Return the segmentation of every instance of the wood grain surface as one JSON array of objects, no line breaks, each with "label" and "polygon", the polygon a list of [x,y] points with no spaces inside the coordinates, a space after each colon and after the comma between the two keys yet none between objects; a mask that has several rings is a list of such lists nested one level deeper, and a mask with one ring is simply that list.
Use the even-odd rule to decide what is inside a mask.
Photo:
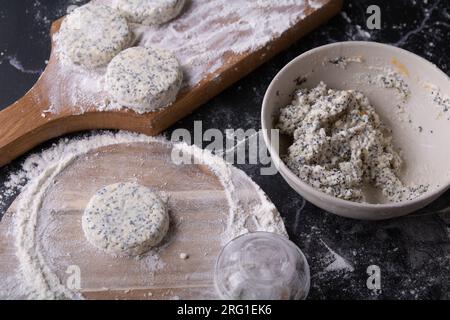
[{"label": "wood grain surface", "polygon": [[[79,101],[73,102],[68,91],[70,77],[62,74],[55,48],[55,43],[52,44],[52,52],[47,67],[35,85],[25,96],[9,107],[0,112],[0,166],[4,165],[41,143],[47,140],[67,133],[91,129],[120,129],[144,133],[150,135],[156,135],[193,111],[201,105],[293,43],[301,37],[335,15],[341,8],[343,0],[323,0],[324,5],[319,8],[306,7],[300,9],[305,11],[305,18],[300,20],[288,30],[259,49],[239,54],[227,53],[223,60],[222,66],[216,71],[207,75],[198,83],[182,91],[174,104],[164,109],[142,115],[126,110],[110,112],[96,110],[95,106],[89,104],[81,106]],[[50,94],[57,95],[57,100],[62,107],[56,114],[48,113],[44,118],[42,114],[50,104]],[[51,34],[58,32],[62,18],[52,25]],[[80,113],[80,106],[85,112]]]},{"label": "wood grain surface", "polygon": [[[222,184],[207,166],[200,164],[175,165],[171,159],[171,148],[161,143],[132,143],[114,145],[94,150],[80,157],[61,172],[47,190],[38,213],[36,228],[36,245],[40,247],[45,260],[64,285],[70,278],[66,272],[70,266],[79,266],[81,278],[81,293],[88,299],[217,299],[213,283],[213,272],[216,259],[222,247],[228,240],[225,233],[229,219],[229,204]],[[95,192],[103,186],[122,181],[135,181],[150,188],[156,192],[164,192],[168,199],[170,226],[168,234],[157,249],[140,259],[111,256],[97,249],[86,241],[81,225],[81,217],[88,202]],[[18,284],[15,275],[19,268],[19,262],[16,255],[15,236],[17,232],[12,225],[18,201],[16,200],[0,222],[0,274],[2,285],[10,288]],[[261,205],[260,192],[252,181],[241,171],[231,166],[231,179],[235,181],[241,204],[251,207]],[[14,292],[3,292],[0,286],[0,298],[18,298]],[[245,225],[251,231],[256,229],[251,213]],[[180,253],[187,253],[189,259],[180,259]]]}]

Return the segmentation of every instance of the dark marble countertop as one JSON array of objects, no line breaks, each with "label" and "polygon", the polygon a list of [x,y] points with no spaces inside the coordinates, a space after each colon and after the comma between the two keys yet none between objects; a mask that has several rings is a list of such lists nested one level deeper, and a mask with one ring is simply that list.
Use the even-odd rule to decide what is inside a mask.
[{"label": "dark marble countertop", "polygon": [[[450,299],[450,191],[428,207],[405,217],[385,221],[373,222],[350,220],[327,213],[304,200],[288,186],[280,176],[260,176],[258,165],[241,165],[240,167],[258,183],[276,205],[284,218],[291,239],[299,245],[309,260],[312,277],[309,299]],[[275,74],[287,63],[300,54],[312,48],[329,43],[348,40],[364,40],[388,43],[407,49],[433,62],[446,73],[450,75],[450,3],[445,0],[401,0],[397,1],[379,0],[345,1],[342,13],[228,89],[167,131],[168,136],[175,128],[186,128],[193,130],[193,121],[202,120],[204,129],[217,128],[224,130],[228,128],[260,129],[260,109],[264,93]],[[44,68],[48,57],[50,40],[48,32],[51,21],[65,14],[68,5],[83,2],[75,0],[42,1],[36,0],[4,1],[0,7],[0,109],[9,105],[22,96],[35,82]],[[373,3],[381,7],[381,30],[368,30],[366,26],[367,7]],[[367,288],[367,267],[375,264],[381,269],[381,290],[376,292]],[[2,186],[10,172],[19,168],[23,157],[0,169],[0,194],[6,189]],[[10,196],[0,210],[1,215],[15,196]],[[50,142],[34,150],[48,146]]]}]

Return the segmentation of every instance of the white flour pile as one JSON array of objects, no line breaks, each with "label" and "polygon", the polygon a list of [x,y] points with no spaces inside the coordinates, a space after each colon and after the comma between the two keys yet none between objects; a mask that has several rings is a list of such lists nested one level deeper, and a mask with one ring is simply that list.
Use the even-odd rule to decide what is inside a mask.
[{"label": "white flour pile", "polygon": [[[59,298],[78,299],[83,298],[80,294],[67,288],[52,269],[53,265],[51,261],[47,261],[37,234],[38,218],[47,190],[54,182],[56,177],[81,156],[92,150],[111,145],[134,143],[147,143],[158,142],[170,147],[170,142],[161,137],[156,138],[125,132],[114,133],[102,133],[75,140],[64,139],[47,150],[29,157],[25,162],[20,172],[11,176],[8,183],[9,188],[19,187],[20,182],[27,181],[17,202],[17,208],[13,218],[13,224],[10,231],[15,237],[16,253],[20,266],[15,279],[4,280],[0,288],[0,296],[7,295],[11,299],[11,293],[20,297],[47,299],[55,299]],[[178,143],[173,145],[173,149],[180,151],[185,155],[196,158],[197,162],[208,166],[217,176],[222,184],[229,203],[229,219],[222,237],[222,245],[238,235],[248,232],[248,224],[254,230],[275,232],[283,235],[287,235],[283,222],[277,210],[255,183],[243,173],[212,154],[195,146]],[[246,185],[250,185],[257,190],[257,201],[246,202],[237,189]],[[144,262],[150,264],[148,268],[149,272],[162,268],[158,257],[151,256]]]},{"label": "white flour pile", "polygon": [[[241,54],[261,48],[306,17],[306,14],[318,9],[328,2],[324,0],[251,0],[239,1],[217,0],[190,0],[179,17],[161,26],[150,26],[134,25],[133,28],[137,38],[137,45],[150,45],[163,48],[172,52],[180,62],[184,73],[184,91],[197,86],[202,80],[222,67],[228,60],[231,54]],[[70,105],[80,108],[79,113],[86,112],[80,106],[93,106],[101,110],[116,110],[122,107],[107,100],[103,91],[103,82],[104,69],[86,71],[63,62],[58,73],[65,77],[66,88],[56,88],[51,95],[49,112],[58,113],[64,105],[61,100],[60,91],[69,92]],[[94,0],[94,2],[110,5],[112,0]],[[57,82],[61,79],[51,79],[52,83]],[[58,42],[57,34],[54,39]]]},{"label": "white flour pile", "polygon": [[333,250],[322,240],[321,241],[322,243],[326,248],[329,252],[328,256],[325,257],[331,261],[327,266],[324,271],[326,272],[339,271],[351,272],[355,271],[353,265]]}]

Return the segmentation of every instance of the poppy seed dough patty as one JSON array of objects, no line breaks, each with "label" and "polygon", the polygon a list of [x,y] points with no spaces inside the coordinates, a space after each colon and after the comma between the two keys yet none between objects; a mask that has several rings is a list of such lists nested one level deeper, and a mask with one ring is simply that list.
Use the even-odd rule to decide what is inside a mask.
[{"label": "poppy seed dough patty", "polygon": [[130,256],[143,254],[162,240],[169,228],[169,217],[166,205],[158,196],[149,189],[136,183],[117,183],[101,188],[92,198],[86,208],[82,217],[82,227],[86,238],[92,245],[109,253],[121,256]]},{"label": "poppy seed dough patty", "polygon": [[132,37],[132,33],[125,18],[117,11],[107,6],[97,4],[89,3],[73,10],[63,21],[58,35],[58,39],[62,54],[68,57],[74,64],[81,65],[87,68],[93,68],[105,65],[116,55],[130,44]]},{"label": "poppy seed dough patty", "polygon": [[171,20],[178,16],[185,4],[185,0],[115,0],[114,7],[118,10],[131,22],[146,25],[162,24]]},{"label": "poppy seed dough patty", "polygon": [[105,81],[106,85],[106,91],[113,100],[123,106],[131,109],[140,114],[152,111],[169,105],[175,101],[182,83],[183,75],[179,62],[173,54],[168,51],[162,49],[156,48],[133,47],[125,50],[112,59],[107,68]]}]

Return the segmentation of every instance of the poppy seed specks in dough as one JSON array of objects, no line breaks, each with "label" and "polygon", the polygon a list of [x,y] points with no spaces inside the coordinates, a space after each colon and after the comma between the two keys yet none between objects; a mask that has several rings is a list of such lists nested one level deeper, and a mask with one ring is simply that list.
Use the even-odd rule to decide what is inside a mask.
[{"label": "poppy seed specks in dough", "polygon": [[183,74],[179,63],[175,56],[167,50],[156,48],[133,47],[123,51],[114,58],[107,67],[106,78],[106,90],[112,99],[123,106],[131,109],[140,114],[152,111],[169,105],[175,101],[183,80]]},{"label": "poppy seed specks in dough", "polygon": [[87,68],[93,68],[105,65],[115,56],[124,49],[130,45],[132,38],[132,32],[125,18],[117,11],[107,6],[93,3],[89,3],[76,9],[72,12],[63,20],[60,31],[58,35],[58,40],[61,47],[61,54],[68,57],[74,64],[83,66]]},{"label": "poppy seed specks in dough", "polygon": [[169,227],[169,217],[166,205],[163,200],[149,189],[136,183],[117,183],[100,189],[92,198],[88,204],[82,217],[82,226],[85,236],[92,245],[114,255],[125,256],[140,255],[159,244],[166,234]]},{"label": "poppy seed specks in dough", "polygon": [[114,7],[122,13],[122,15],[126,17],[128,21],[135,23],[146,25],[157,25],[165,23],[173,19],[179,15],[185,4],[185,0],[114,0]]},{"label": "poppy seed specks in dough", "polygon": [[279,122],[277,126],[283,134],[293,137],[293,143],[289,148],[284,160],[288,167],[303,181],[323,192],[342,199],[359,202],[364,202],[363,186],[367,184],[378,188],[386,199],[392,202],[397,202],[414,199],[427,191],[428,186],[405,186],[399,178],[402,160],[393,145],[391,131],[382,122],[366,96],[362,92],[351,90],[332,90],[322,82],[312,89],[300,89],[295,92],[293,101],[288,105],[280,110]]}]

